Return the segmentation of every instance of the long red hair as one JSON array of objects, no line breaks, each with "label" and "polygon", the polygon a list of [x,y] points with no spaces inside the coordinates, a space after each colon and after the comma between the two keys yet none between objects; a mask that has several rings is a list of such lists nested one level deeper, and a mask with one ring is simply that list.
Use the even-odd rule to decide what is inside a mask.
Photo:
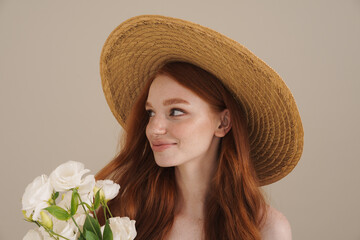
[{"label": "long red hair", "polygon": [[[221,141],[217,167],[206,196],[204,226],[205,240],[217,240],[260,239],[260,229],[265,217],[266,206],[250,156],[250,149],[248,137],[246,120],[240,104],[215,76],[200,68],[189,63],[173,62],[165,65],[157,74],[167,74],[171,76],[182,85],[191,90],[207,102],[216,111],[221,111],[229,108],[231,119],[232,128]],[[171,229],[176,215],[175,210],[179,195],[173,167],[166,168],[160,167],[156,164],[148,141],[145,134],[146,126],[149,118],[145,108],[148,92],[154,75],[146,84],[133,106],[132,110],[127,119],[123,145],[118,155],[96,175],[97,179],[111,179],[118,183],[121,187],[119,195],[108,203],[113,215],[120,216],[126,216],[136,220],[137,239],[164,239]],[[102,219],[102,211],[98,211]]]}]

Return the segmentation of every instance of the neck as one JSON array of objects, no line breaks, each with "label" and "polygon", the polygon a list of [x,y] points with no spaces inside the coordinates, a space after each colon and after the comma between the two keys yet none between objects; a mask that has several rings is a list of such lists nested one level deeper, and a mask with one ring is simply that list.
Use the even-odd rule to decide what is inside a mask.
[{"label": "neck", "polygon": [[218,158],[215,150],[211,157],[208,157],[202,161],[192,161],[176,167],[175,172],[176,179],[180,192],[180,196],[178,208],[178,214],[183,215],[200,220],[202,220],[204,216],[204,207],[206,195],[207,194],[211,179],[214,173],[216,159]]}]

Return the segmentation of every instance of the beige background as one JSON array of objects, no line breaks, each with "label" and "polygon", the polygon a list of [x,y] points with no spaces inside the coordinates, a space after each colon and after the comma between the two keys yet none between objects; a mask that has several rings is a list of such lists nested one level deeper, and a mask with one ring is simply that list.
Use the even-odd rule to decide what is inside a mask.
[{"label": "beige background", "polygon": [[360,84],[360,0],[328,1],[250,1],[199,1],[193,0],[171,1],[139,1],[135,0],[111,1],[0,0],[0,109],[1,209],[0,239],[20,239],[32,225],[23,221],[21,211],[21,197],[26,186],[37,176],[43,173],[49,174],[57,165],[71,159],[83,162],[94,174],[115,154],[118,136],[121,130],[107,106],[101,89],[99,73],[99,57],[102,45],[110,32],[125,19],[140,14],[159,14],[187,19],[212,28],[242,43],[276,70],[283,78],[295,96],[302,118],[305,131],[305,146],[303,156],[296,169],[286,179],[265,188],[271,203],[286,215],[292,225],[293,239],[360,239],[360,164],[359,160]]}]

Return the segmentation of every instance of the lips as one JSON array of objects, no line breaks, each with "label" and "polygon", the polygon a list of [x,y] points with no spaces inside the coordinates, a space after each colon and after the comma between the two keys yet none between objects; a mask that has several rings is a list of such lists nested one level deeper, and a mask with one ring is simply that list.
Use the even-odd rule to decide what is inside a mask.
[{"label": "lips", "polygon": [[175,145],[176,145],[176,143],[164,141],[152,141],[151,143],[151,147],[153,151],[160,152],[161,152]]}]

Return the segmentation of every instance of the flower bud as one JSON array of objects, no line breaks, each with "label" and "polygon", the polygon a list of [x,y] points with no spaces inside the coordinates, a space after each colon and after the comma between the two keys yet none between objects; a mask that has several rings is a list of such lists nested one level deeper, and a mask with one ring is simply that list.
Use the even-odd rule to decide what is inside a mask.
[{"label": "flower bud", "polygon": [[100,191],[99,193],[100,197],[100,201],[102,202],[105,201],[105,195],[103,190],[101,190],[103,189],[96,186],[94,186],[93,191],[95,196],[97,192]]},{"label": "flower bud", "polygon": [[32,213],[28,218],[27,213],[25,210],[22,210],[22,212],[26,221],[30,221],[30,223],[33,219],[32,218]]},{"label": "flower bud", "polygon": [[41,222],[40,223],[45,227],[49,229],[52,229],[53,227],[53,223],[51,219],[48,214],[44,211],[41,211],[40,214],[41,218]]},{"label": "flower bud", "polygon": [[95,185],[96,187],[101,189],[101,191],[100,193],[102,201],[106,202],[114,198],[118,195],[120,187],[120,185],[116,183],[115,183],[111,180],[98,180]]}]

